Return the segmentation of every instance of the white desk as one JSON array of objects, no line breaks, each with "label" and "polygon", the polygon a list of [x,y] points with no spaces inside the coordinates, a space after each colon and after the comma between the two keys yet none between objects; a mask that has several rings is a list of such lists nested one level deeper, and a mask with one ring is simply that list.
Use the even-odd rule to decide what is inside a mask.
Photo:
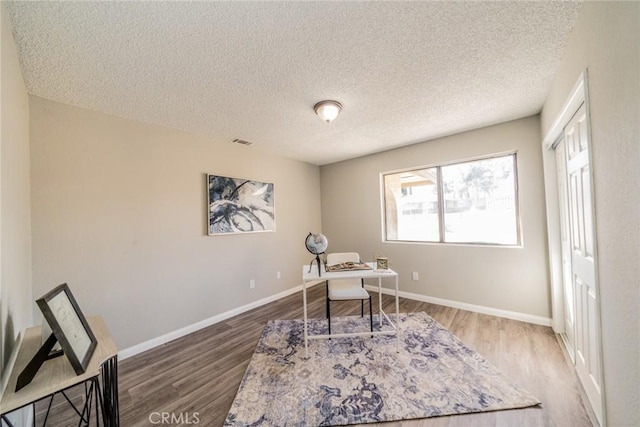
[{"label": "white desk", "polygon": [[[396,335],[396,351],[399,352],[399,341],[398,336],[400,327],[399,320],[398,274],[392,270],[374,270],[375,263],[366,263],[373,269],[369,270],[360,270],[333,272],[326,272],[324,265],[322,267],[322,273],[320,277],[318,274],[318,269],[317,265],[303,265],[303,304],[304,326],[305,358],[308,358],[308,339],[323,339],[345,337],[367,336],[376,335]],[[379,324],[382,325],[382,316],[386,317],[392,328],[392,330],[383,331],[347,333],[324,335],[309,335],[307,325],[307,286],[311,284],[316,284],[327,280],[338,279],[378,279],[379,305]],[[396,321],[395,324],[382,309],[382,278],[395,278],[395,297]]]}]

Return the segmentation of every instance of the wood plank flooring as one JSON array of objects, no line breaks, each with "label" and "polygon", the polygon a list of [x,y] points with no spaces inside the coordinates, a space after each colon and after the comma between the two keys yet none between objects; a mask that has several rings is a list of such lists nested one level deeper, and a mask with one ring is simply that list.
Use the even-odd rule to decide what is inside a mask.
[{"label": "wood plank flooring", "polygon": [[[119,367],[120,414],[122,427],[162,425],[193,425],[193,414],[197,413],[200,426],[222,426],[250,358],[268,320],[302,318],[302,296],[300,292],[234,317],[120,362]],[[583,404],[582,390],[551,328],[405,299],[400,299],[400,312],[425,311],[513,380],[542,401],[542,407],[386,423],[382,425],[403,427],[426,426],[452,427],[459,426],[592,426],[592,418]],[[72,419],[73,411],[65,408],[67,402],[58,397],[54,402],[49,422],[53,426],[77,425],[77,419]],[[324,286],[319,284],[308,291],[309,317],[325,317]],[[359,315],[360,305],[356,302],[332,303],[332,315]],[[183,423],[152,424],[150,414],[172,412],[177,416],[183,415]],[[394,313],[394,299],[383,295],[383,308],[389,313]],[[46,409],[46,403],[40,403],[36,408],[40,424]],[[378,305],[377,295],[373,295],[374,311]],[[77,392],[74,400],[81,400]]]}]

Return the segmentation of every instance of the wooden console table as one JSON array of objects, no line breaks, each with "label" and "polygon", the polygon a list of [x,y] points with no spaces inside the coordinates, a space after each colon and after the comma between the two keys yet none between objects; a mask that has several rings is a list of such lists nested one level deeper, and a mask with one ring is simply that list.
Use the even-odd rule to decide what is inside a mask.
[{"label": "wooden console table", "polygon": [[[19,391],[15,391],[18,376],[38,350],[42,344],[42,325],[27,329],[21,342],[16,361],[10,375],[7,388],[0,402],[0,427],[6,425],[13,427],[6,414],[33,404],[35,426],[35,403],[50,397],[49,408],[55,395],[81,383],[85,383],[85,398],[82,412],[73,407],[80,417],[79,425],[89,425],[92,407],[94,405],[97,417],[102,416],[104,427],[119,427],[117,360],[117,349],[101,316],[90,316],[87,320],[97,340],[97,345],[85,373],[77,375],[67,358],[63,355],[47,361],[43,364],[31,382]],[[46,416],[42,426],[46,425]]]}]

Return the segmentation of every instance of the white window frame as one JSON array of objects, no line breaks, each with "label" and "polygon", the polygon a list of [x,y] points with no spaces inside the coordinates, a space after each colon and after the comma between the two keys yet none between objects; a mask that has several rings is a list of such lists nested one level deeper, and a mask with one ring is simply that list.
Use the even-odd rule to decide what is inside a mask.
[{"label": "white window frame", "polygon": [[[386,243],[403,244],[456,245],[488,246],[509,247],[519,248],[523,246],[523,240],[521,223],[520,204],[518,170],[518,155],[517,151],[503,152],[433,164],[424,165],[401,169],[388,171],[380,173],[380,188],[382,227],[382,242]],[[444,205],[442,201],[444,192],[442,177],[442,167],[490,159],[495,158],[506,157],[513,156],[514,204],[515,206],[517,242],[513,244],[494,243],[482,242],[450,242],[444,241],[445,236]],[[420,170],[431,168],[437,168],[438,213],[439,223],[439,241],[404,240],[396,239],[390,241],[387,237],[386,201],[385,192],[385,176],[395,174]]]}]

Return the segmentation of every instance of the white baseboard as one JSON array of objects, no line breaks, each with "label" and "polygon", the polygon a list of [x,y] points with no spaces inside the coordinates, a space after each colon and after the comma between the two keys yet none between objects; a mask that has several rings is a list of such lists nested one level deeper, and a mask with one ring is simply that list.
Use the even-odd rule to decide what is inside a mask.
[{"label": "white baseboard", "polygon": [[[403,298],[415,300],[455,308],[473,312],[511,319],[544,326],[551,326],[552,320],[549,318],[511,311],[476,305],[450,300],[402,291],[399,291],[398,295]],[[386,288],[382,288],[382,293],[394,295],[396,290]],[[374,292],[378,292],[378,286],[364,285],[367,289]]]},{"label": "white baseboard", "polygon": [[26,420],[25,426],[30,426],[35,425],[34,417],[35,417],[34,409],[34,405],[30,405],[22,409],[27,411],[25,417],[27,421]]},{"label": "white baseboard", "polygon": [[[33,405],[27,405],[27,406],[17,409],[9,413],[2,414],[9,420],[12,426],[20,427],[36,425],[33,422],[34,413],[33,409]],[[0,421],[0,425],[3,427],[7,425],[4,421]]]},{"label": "white baseboard", "polygon": [[18,351],[22,343],[24,333],[21,333],[17,338],[12,352],[10,356],[4,369],[5,374],[0,380],[0,397],[4,396],[4,393],[8,385],[9,378],[10,374],[13,370],[17,359]]},{"label": "white baseboard", "polygon": [[[195,323],[163,335],[122,350],[118,352],[118,359],[123,360],[166,343],[182,337],[196,331],[225,320],[232,317],[290,295],[302,290],[302,284],[298,286],[271,296],[261,299],[245,305],[214,316]],[[322,281],[307,283],[307,289],[319,283],[323,283]]]},{"label": "white baseboard", "polygon": [[[35,425],[34,420],[34,414],[33,405],[27,405],[27,406],[17,409],[9,413],[2,414],[7,417],[14,426],[30,426]],[[18,338],[6,366],[5,371],[4,369],[5,374],[0,383],[0,397],[4,397],[4,393],[7,387],[10,374],[14,369],[20,347],[22,346],[22,341],[24,337],[24,333],[21,333]],[[0,420],[0,426],[4,427],[5,423]]]},{"label": "white baseboard", "polygon": [[[119,359],[123,360],[194,332],[245,312],[298,292],[302,290],[302,284],[290,289],[214,316],[195,323],[120,351],[118,355]],[[404,298],[436,304],[494,316],[501,317],[546,326],[551,326],[551,319],[538,316],[476,305],[401,291],[399,296]],[[382,292],[386,294],[394,294],[393,289],[382,288]],[[367,289],[377,292],[377,286],[366,285]],[[307,285],[308,288],[323,282],[319,281]]]}]

